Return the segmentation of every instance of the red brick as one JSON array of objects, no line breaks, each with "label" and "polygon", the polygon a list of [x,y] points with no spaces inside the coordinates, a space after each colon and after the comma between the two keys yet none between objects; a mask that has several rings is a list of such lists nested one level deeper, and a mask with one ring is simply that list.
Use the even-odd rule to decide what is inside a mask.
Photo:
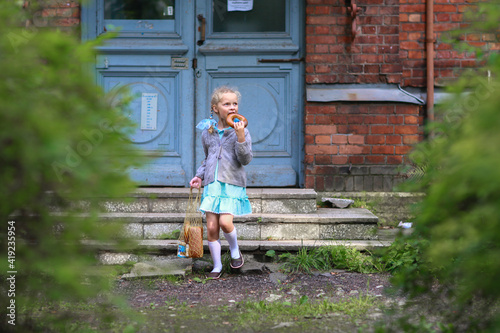
[{"label": "red brick", "polygon": [[334,156],[332,156],[332,164],[336,165],[343,164],[347,164],[348,162],[349,157],[348,156],[336,155]]},{"label": "red brick", "polygon": [[406,114],[417,115],[419,114],[418,107],[418,106],[407,104],[402,104],[397,106],[397,114]]},{"label": "red brick", "polygon": [[396,113],[394,105],[383,104],[381,105],[373,104],[375,105],[371,105],[370,108],[371,113],[378,114],[391,114]]},{"label": "red brick", "polygon": [[350,135],[347,137],[349,144],[364,144],[364,140],[365,136],[359,135]]},{"label": "red brick", "polygon": [[387,124],[388,117],[386,116],[365,116],[364,121],[365,124]]},{"label": "red brick", "polygon": [[422,51],[417,51],[411,50],[409,51],[408,52],[408,57],[411,59],[423,59],[424,57],[424,52]]},{"label": "red brick", "polygon": [[[327,25],[332,23],[333,17],[329,16],[314,16],[310,15],[306,17],[306,24],[311,25]],[[339,23],[337,19],[337,23]]]},{"label": "red brick", "polygon": [[361,48],[361,52],[366,53],[377,53],[377,45],[363,45]]},{"label": "red brick", "polygon": [[310,104],[305,108],[307,109],[307,113],[312,114],[325,114],[334,113],[336,108],[334,105],[314,104]]},{"label": "red brick", "polygon": [[65,27],[78,26],[80,23],[80,19],[78,18],[63,18],[59,19],[56,19],[50,23],[53,26]]},{"label": "red brick", "polygon": [[332,125],[328,126],[329,125],[306,125],[306,134],[335,134],[336,132],[336,126]]},{"label": "red brick", "polygon": [[347,125],[338,125],[336,126],[337,128],[337,133],[344,134],[349,134],[349,126]]},{"label": "red brick", "polygon": [[353,134],[368,134],[369,132],[369,127],[365,125],[349,125],[348,128],[349,132]]},{"label": "red brick", "polygon": [[406,32],[418,32],[425,31],[425,24],[423,23],[405,23],[401,24],[401,29]]},{"label": "red brick", "polygon": [[434,12],[436,13],[441,12],[445,12],[456,13],[457,11],[457,6],[455,5],[445,5],[435,4],[434,7]]},{"label": "red brick", "polygon": [[389,84],[396,83],[400,83],[401,81],[402,74],[388,74],[387,76],[386,74],[387,82],[387,83],[391,83]]},{"label": "red brick", "polygon": [[405,115],[405,118],[404,123],[407,124],[418,124],[419,122],[419,121],[418,117],[414,116],[407,115],[406,117]]},{"label": "red brick", "polygon": [[403,136],[403,143],[409,145],[415,144],[419,142],[420,140],[418,135],[407,135]]},{"label": "red brick", "polygon": [[396,146],[395,149],[396,154],[399,155],[404,155],[408,153],[412,150],[412,147],[410,146]]},{"label": "red brick", "polygon": [[314,144],[314,136],[310,135],[305,135],[304,138],[304,143],[307,144]]},{"label": "red brick", "polygon": [[381,34],[398,34],[399,32],[399,27],[397,26],[378,26],[378,33]]},{"label": "red brick", "polygon": [[397,134],[417,134],[418,132],[418,126],[414,125],[402,125],[400,126],[396,125],[394,129],[394,133]]},{"label": "red brick", "polygon": [[324,191],[325,189],[325,183],[324,178],[326,177],[316,176],[315,181],[315,190],[320,191]]},{"label": "red brick", "polygon": [[380,72],[380,65],[364,65],[364,73],[371,73],[375,74]]},{"label": "red brick", "polygon": [[387,156],[387,164],[402,164],[403,160],[403,157],[401,156]]},{"label": "red brick", "polygon": [[401,136],[399,135],[387,135],[385,138],[387,144],[401,144],[402,140]]},{"label": "red brick", "polygon": [[325,35],[330,33],[330,27],[327,25],[323,26],[315,26],[315,33],[319,35],[325,34]]},{"label": "red brick", "polygon": [[361,116],[348,116],[347,119],[349,124],[362,124],[363,122],[363,117]]},{"label": "red brick", "polygon": [[315,143],[318,144],[331,144],[331,137],[327,135],[318,135],[316,136],[315,137]]},{"label": "red brick", "polygon": [[306,176],[305,179],[305,184],[304,184],[306,188],[314,188],[315,182],[315,177],[313,176]]},{"label": "red brick", "polygon": [[330,66],[328,65],[316,65],[315,68],[315,72],[320,74],[325,73],[329,73],[330,71]]},{"label": "red brick", "polygon": [[394,146],[382,145],[378,146],[373,146],[372,149],[371,153],[374,154],[387,154],[385,155],[392,154],[390,155],[394,154],[395,148],[394,150]]},{"label": "red brick", "polygon": [[311,154],[315,155],[322,154],[337,154],[338,150],[337,146],[327,145],[307,145],[306,144],[305,149],[306,154]]},{"label": "red brick", "polygon": [[402,13],[412,13],[421,12],[425,12],[425,4],[419,4],[417,5],[400,5],[399,7],[399,11]]},{"label": "red brick", "polygon": [[421,14],[411,14],[409,15],[408,16],[408,21],[411,22],[415,22],[417,23],[422,21],[422,19]]},{"label": "red brick", "polygon": [[375,156],[371,155],[373,156],[367,156],[365,157],[366,163],[377,164],[381,164],[385,163],[386,156]]},{"label": "red brick", "polygon": [[347,142],[347,135],[332,135],[331,138],[331,143],[334,144],[346,144]]},{"label": "red brick", "polygon": [[315,45],[314,52],[318,54],[328,53],[329,51],[329,45],[323,44],[318,44],[320,45]]},{"label": "red brick", "polygon": [[314,9],[315,14],[320,15],[330,15],[331,11],[331,7],[329,6],[315,6],[315,11]]},{"label": "red brick", "polygon": [[349,163],[356,164],[363,164],[364,162],[364,156],[349,156],[348,161]]},{"label": "red brick", "polygon": [[371,134],[390,134],[394,133],[394,126],[384,125],[374,125],[370,127],[371,131]]},{"label": "red brick", "polygon": [[365,143],[368,144],[384,144],[385,142],[385,136],[383,135],[369,135],[365,137]]},{"label": "red brick", "polygon": [[307,36],[306,38],[308,43],[313,44],[332,44],[336,43],[336,36],[328,35],[315,35],[313,36]]},{"label": "red brick", "polygon": [[315,163],[321,165],[329,165],[333,162],[332,161],[331,155],[316,155],[315,158]]},{"label": "red brick", "polygon": [[315,122],[315,124],[320,125],[329,125],[333,124],[331,116],[327,115],[316,115]]},{"label": "red brick", "polygon": [[403,116],[391,115],[390,115],[386,118],[388,118],[388,123],[391,124],[403,124],[404,118]]},{"label": "red brick", "polygon": [[347,116],[342,116],[334,115],[330,117],[333,124],[346,124],[348,123],[347,118]]},{"label": "red brick", "polygon": [[339,153],[342,155],[349,155],[364,154],[368,153],[366,152],[369,148],[369,147],[353,145],[340,145],[339,148]]}]

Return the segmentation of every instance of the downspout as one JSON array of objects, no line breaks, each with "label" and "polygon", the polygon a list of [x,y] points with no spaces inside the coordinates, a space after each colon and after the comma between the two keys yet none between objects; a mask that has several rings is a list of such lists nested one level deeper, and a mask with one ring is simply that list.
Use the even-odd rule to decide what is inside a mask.
[{"label": "downspout", "polygon": [[427,85],[427,117],[429,122],[434,121],[434,41],[434,19],[433,0],[427,0],[426,3],[426,51]]}]

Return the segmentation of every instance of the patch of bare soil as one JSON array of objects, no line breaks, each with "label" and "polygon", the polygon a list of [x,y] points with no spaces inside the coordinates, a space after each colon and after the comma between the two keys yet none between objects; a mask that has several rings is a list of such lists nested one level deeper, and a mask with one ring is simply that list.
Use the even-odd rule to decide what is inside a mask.
[{"label": "patch of bare soil", "polygon": [[[340,299],[361,294],[367,294],[382,298],[387,298],[384,289],[390,286],[388,274],[366,274],[347,272],[329,272],[314,274],[274,275],[276,274],[269,272],[258,274],[224,274],[220,280],[205,280],[203,275],[196,274],[174,283],[163,279],[149,280],[123,280],[118,282],[116,291],[127,295],[130,303],[133,307],[148,307],[152,304],[162,305],[180,303],[199,306],[210,305],[226,305],[230,302],[257,301],[271,301],[279,296],[283,299],[288,299],[292,302],[303,296],[307,296],[309,300],[320,299]],[[271,294],[276,296],[270,298]]]}]

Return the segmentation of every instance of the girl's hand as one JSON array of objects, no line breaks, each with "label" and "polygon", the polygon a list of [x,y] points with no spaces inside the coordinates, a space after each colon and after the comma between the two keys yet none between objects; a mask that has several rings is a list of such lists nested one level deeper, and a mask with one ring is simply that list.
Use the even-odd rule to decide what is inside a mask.
[{"label": "girl's hand", "polygon": [[195,176],[190,182],[190,187],[195,188],[200,188],[202,184],[202,182],[201,178]]},{"label": "girl's hand", "polygon": [[245,136],[244,129],[245,127],[244,122],[240,121],[234,123],[234,127],[237,137],[238,142],[241,143],[245,142]]}]

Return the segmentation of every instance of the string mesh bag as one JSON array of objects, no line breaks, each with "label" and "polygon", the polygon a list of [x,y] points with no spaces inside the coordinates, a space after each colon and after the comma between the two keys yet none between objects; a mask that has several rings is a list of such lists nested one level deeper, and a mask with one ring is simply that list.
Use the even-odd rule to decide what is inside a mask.
[{"label": "string mesh bag", "polygon": [[203,257],[203,233],[202,214],[199,210],[200,202],[200,194],[201,190],[199,189],[195,198],[193,198],[193,192],[191,187],[187,207],[186,214],[181,232],[178,241],[178,256],[185,258],[198,258]]}]

